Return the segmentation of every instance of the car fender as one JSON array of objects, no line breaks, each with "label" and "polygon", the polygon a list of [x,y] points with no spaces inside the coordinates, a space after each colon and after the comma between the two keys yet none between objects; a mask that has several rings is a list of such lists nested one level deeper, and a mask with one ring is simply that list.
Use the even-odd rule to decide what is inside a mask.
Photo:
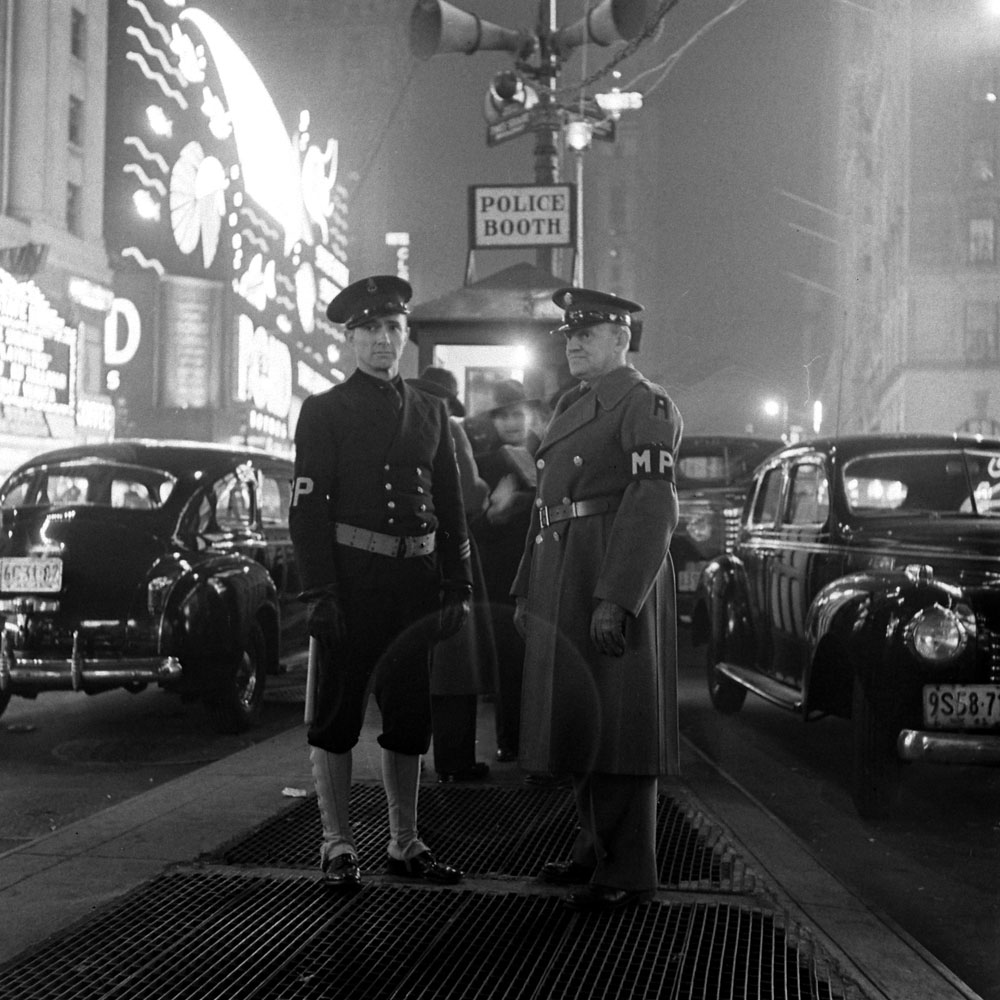
[{"label": "car fender", "polygon": [[750,619],[746,609],[746,572],[742,561],[734,555],[724,555],[711,560],[702,571],[696,590],[691,632],[694,645],[703,644],[709,640],[712,620],[725,599],[735,600],[740,611],[739,618],[748,640],[752,640]]},{"label": "car fender", "polygon": [[227,557],[208,561],[192,568],[172,584],[161,622],[161,640],[165,648],[160,652],[177,656],[184,672],[178,687],[186,691],[201,691],[212,687],[222,669],[240,655],[248,638],[250,623],[258,619],[264,628],[270,653],[276,655],[278,619],[276,588],[265,568],[251,560]]},{"label": "car fender", "polygon": [[831,710],[845,715],[855,671],[859,671],[863,683],[875,683],[895,689],[909,674],[915,684],[923,669],[919,660],[908,650],[904,634],[907,626],[918,612],[935,605],[955,609],[961,603],[961,592],[922,569],[852,574],[829,583],[816,595],[808,611],[805,626],[810,652],[808,669],[804,684],[807,710]]}]

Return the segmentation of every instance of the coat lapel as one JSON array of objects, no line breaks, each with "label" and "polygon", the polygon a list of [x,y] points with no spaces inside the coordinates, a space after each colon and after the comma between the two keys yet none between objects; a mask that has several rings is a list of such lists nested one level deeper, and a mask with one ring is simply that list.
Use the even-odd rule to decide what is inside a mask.
[{"label": "coat lapel", "polygon": [[541,453],[554,443],[563,439],[583,427],[597,416],[599,407],[608,410],[614,408],[643,376],[629,365],[608,374],[599,380],[592,389],[575,400],[564,410],[553,417],[548,426],[537,453]]}]

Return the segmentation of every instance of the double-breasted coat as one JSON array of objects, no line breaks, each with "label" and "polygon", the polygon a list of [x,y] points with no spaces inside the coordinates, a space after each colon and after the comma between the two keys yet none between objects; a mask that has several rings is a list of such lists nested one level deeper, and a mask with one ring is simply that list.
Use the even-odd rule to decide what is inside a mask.
[{"label": "double-breasted coat", "polygon": [[[521,716],[520,763],[529,771],[652,775],[678,772],[676,606],[669,546],[678,513],[673,467],[682,432],[682,418],[667,394],[629,365],[599,377],[587,391],[572,390],[558,405],[536,454],[537,496],[523,556],[511,592],[529,600]],[[626,609],[626,649],[623,657],[605,657],[590,640],[591,615],[601,598]],[[602,498],[609,503],[606,511],[543,525],[540,508]]]},{"label": "double-breasted coat", "polygon": [[[337,649],[324,649],[316,694],[316,716],[307,736],[309,743],[335,753],[345,752],[355,743],[363,721],[365,684],[380,663],[396,664],[376,676],[375,693],[382,709],[384,728],[379,742],[388,749],[410,754],[426,752],[430,737],[429,655],[441,587],[471,590],[469,542],[453,441],[445,402],[397,380],[389,382],[358,371],[342,384],[304,401],[296,430],[296,453],[289,527],[305,592],[325,590],[338,596],[346,620],[346,638]],[[385,535],[410,538],[434,535],[435,551],[410,557],[392,556],[337,542],[337,523]]]}]

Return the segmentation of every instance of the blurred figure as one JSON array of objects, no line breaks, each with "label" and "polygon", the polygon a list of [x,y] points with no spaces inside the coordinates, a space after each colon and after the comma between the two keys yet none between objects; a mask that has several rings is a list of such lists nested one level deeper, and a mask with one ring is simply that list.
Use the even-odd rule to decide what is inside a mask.
[{"label": "blurred figure", "polygon": [[514,601],[509,591],[519,562],[530,520],[535,491],[535,473],[532,456],[539,439],[529,429],[529,407],[533,405],[519,380],[505,380],[494,385],[493,405],[485,414],[492,429],[491,445],[475,455],[479,474],[488,484],[490,492],[486,507],[476,518],[470,520],[470,529],[477,543],[490,602],[497,653],[498,683],[496,706],[497,760],[511,763],[518,759],[521,690],[524,644],[513,624]]},{"label": "blurred figure", "polygon": [[539,877],[547,883],[577,886],[565,900],[575,910],[605,911],[651,900],[658,884],[655,844],[658,775],[678,772],[676,596],[668,546],[679,515],[673,470],[683,428],[680,414],[664,390],[646,379],[626,361],[636,303],[596,291],[564,287],[552,298],[566,313],[562,333],[570,373],[580,381],[579,389],[562,395],[539,448],[537,499],[513,591],[516,596],[515,624],[526,640],[520,749],[521,767],[572,775],[579,830],[569,859],[546,862]]},{"label": "blurred figure", "polygon": [[[470,537],[473,590],[470,616],[461,630],[452,637],[436,643],[432,653],[431,688],[434,763],[439,782],[476,781],[489,777],[489,764],[476,760],[477,715],[479,695],[496,692],[497,686],[496,652],[485,582],[475,539]],[[478,475],[472,449],[461,423],[466,411],[458,396],[458,385],[454,374],[446,368],[427,366],[418,378],[407,380],[409,384],[433,396],[444,399],[448,405],[467,519],[473,521],[487,504],[490,490],[486,482]]]}]

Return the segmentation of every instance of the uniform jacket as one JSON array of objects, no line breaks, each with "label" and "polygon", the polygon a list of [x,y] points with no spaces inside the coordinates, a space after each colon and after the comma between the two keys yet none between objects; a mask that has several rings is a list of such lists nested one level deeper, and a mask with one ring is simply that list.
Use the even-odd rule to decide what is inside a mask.
[{"label": "uniform jacket", "polygon": [[[520,763],[526,770],[650,775],[676,773],[678,760],[675,593],[668,545],[679,514],[672,470],[683,427],[680,415],[664,390],[627,365],[602,377],[584,394],[574,390],[559,403],[535,457],[538,479],[537,496],[524,552],[510,593],[529,600],[521,718]],[[619,658],[601,656],[588,637],[592,612],[600,598],[613,601],[628,611],[625,655]],[[611,496],[618,498],[617,510],[542,526],[537,507]]]},{"label": "uniform jacket", "polygon": [[[399,537],[436,533],[436,569],[441,580],[471,586],[468,537],[454,446],[445,402],[402,382],[392,383],[355,371],[344,383],[304,400],[295,432],[296,456],[289,526],[305,591],[326,586],[340,587],[378,577],[391,558],[335,543],[335,521]],[[401,404],[393,400],[398,383]]]}]

